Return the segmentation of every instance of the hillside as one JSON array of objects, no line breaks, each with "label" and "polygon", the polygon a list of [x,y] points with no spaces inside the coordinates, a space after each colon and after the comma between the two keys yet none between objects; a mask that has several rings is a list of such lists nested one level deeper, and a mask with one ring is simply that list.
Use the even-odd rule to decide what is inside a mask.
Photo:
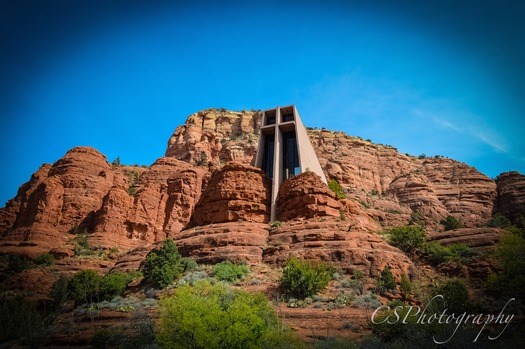
[{"label": "hillside", "polygon": [[[96,148],[74,147],[55,163],[42,165],[0,212],[1,292],[22,295],[31,300],[48,301],[53,284],[63,275],[70,277],[80,270],[92,269],[103,275],[116,271],[128,272],[138,270],[149,252],[169,238],[174,240],[182,256],[191,258],[201,265],[212,265],[225,260],[250,265],[252,272],[238,287],[251,291],[262,291],[271,299],[279,298],[278,281],[282,268],[290,257],[329,263],[341,275],[331,283],[325,296],[335,304],[342,282],[362,272],[366,290],[371,290],[387,266],[399,285],[402,276],[427,286],[448,276],[458,276],[467,279],[473,295],[482,292],[480,283],[500,268],[491,255],[506,230],[487,223],[502,215],[512,222],[521,220],[525,203],[525,176],[516,172],[503,173],[494,181],[469,165],[442,157],[413,156],[399,153],[394,147],[377,144],[339,132],[309,129],[308,134],[327,178],[342,187],[340,193],[333,192],[313,173],[307,172],[286,181],[281,188],[278,203],[278,222],[269,222],[269,181],[260,169],[253,167],[262,113],[255,111],[234,112],[221,109],[209,109],[190,115],[184,125],[177,127],[169,140],[165,154],[148,167],[130,166],[108,161]],[[322,322],[321,331],[333,330],[332,335],[360,338],[371,332],[367,323],[368,309],[345,307],[330,309],[328,301],[318,306],[293,307],[284,303],[275,305],[293,329],[304,338],[317,338],[310,333],[316,323]],[[444,246],[464,244],[480,257],[463,264],[443,263],[432,265],[420,254],[415,255],[389,244],[385,233],[390,229],[415,223],[425,227],[426,238]],[[71,308],[67,315],[87,328],[69,336],[52,335],[50,341],[67,345],[84,345],[99,327],[106,328],[127,320],[127,314],[107,313],[95,326],[83,317],[75,318]],[[54,260],[53,265],[13,271],[10,263],[16,254],[33,261],[43,254],[51,254]],[[127,292],[139,298],[146,291],[136,282]],[[449,218],[461,225],[445,232],[443,221]],[[384,303],[401,297],[396,292],[378,297]]]}]

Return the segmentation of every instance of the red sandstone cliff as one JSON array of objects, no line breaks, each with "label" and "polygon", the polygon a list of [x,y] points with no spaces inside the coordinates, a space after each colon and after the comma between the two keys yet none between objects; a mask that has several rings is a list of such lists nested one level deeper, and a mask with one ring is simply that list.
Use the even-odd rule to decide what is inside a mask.
[{"label": "red sandstone cliff", "polygon": [[[261,112],[238,112],[210,109],[190,115],[184,125],[178,127],[169,139],[166,154],[148,168],[110,165],[102,154],[89,147],[75,147],[53,165],[43,165],[0,212],[0,247],[3,252],[17,251],[33,255],[53,249],[72,250],[74,235],[68,233],[73,227],[88,231],[90,244],[99,248],[119,247],[120,253],[172,237],[189,238],[193,236],[189,231],[182,232],[191,223],[193,227],[242,221],[257,223],[268,223],[268,182],[258,169],[250,168],[257,150],[258,129],[261,118]],[[489,219],[493,211],[508,213],[524,204],[524,176],[517,173],[502,174],[496,182],[467,165],[447,158],[419,158],[401,154],[393,147],[375,144],[343,133],[324,130],[309,130],[309,136],[327,177],[339,181],[348,199],[338,201],[326,187],[315,183],[305,175],[284,185],[279,200],[279,220],[312,218],[326,215],[334,217],[343,216],[352,224],[352,231],[371,232],[407,223],[413,211],[421,214],[431,232],[442,230],[439,221],[450,214],[456,217],[468,228],[479,226]],[[234,160],[238,165],[223,165]]]}]

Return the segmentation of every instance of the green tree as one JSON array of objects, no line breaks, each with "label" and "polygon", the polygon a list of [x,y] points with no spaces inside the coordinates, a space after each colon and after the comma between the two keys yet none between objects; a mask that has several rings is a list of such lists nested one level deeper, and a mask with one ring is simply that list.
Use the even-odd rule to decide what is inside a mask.
[{"label": "green tree", "polygon": [[112,165],[115,166],[119,166],[121,165],[121,161],[120,156],[116,156],[118,157],[116,158],[112,161]]},{"label": "green tree", "polygon": [[379,283],[380,288],[385,291],[390,291],[395,290],[396,286],[396,282],[392,273],[389,267],[390,266],[385,266],[383,270],[381,272]]},{"label": "green tree", "polygon": [[401,295],[404,301],[409,300],[410,300],[411,296],[410,295],[412,291],[412,284],[409,279],[409,278],[406,274],[402,274],[401,276],[400,285],[400,289]]},{"label": "green tree", "polygon": [[182,286],[178,287],[175,295],[159,301],[160,319],[157,336],[157,341],[162,347],[167,349],[176,348],[258,348],[273,347],[284,336],[294,338],[282,330],[282,325],[265,296],[261,294],[253,294],[231,289],[219,283],[212,285],[206,281],[201,281],[192,286]]},{"label": "green tree", "polygon": [[469,310],[470,304],[470,299],[467,287],[463,280],[454,278],[449,280],[434,290],[434,295],[439,295],[443,296],[444,304],[444,309],[447,309],[449,313],[454,313],[458,314]]},{"label": "green tree", "polygon": [[184,265],[181,261],[181,256],[175,244],[171,239],[167,239],[159,250],[150,252],[147,256],[142,268],[144,276],[144,280],[152,284],[156,287],[163,288],[171,284],[174,280],[180,276],[184,269]]},{"label": "green tree", "polygon": [[439,222],[444,226],[446,232],[447,231],[456,229],[464,227],[463,226],[463,224],[456,218],[450,215],[443,219]]},{"label": "green tree", "polygon": [[23,255],[15,254],[10,254],[12,255],[8,255],[8,267],[9,271],[11,271],[15,273],[18,273],[22,271],[30,268],[30,264],[28,259]]},{"label": "green tree", "polygon": [[496,252],[496,256],[501,265],[501,271],[497,274],[493,274],[489,277],[488,284],[489,289],[493,291],[519,297],[525,297],[525,239],[518,235],[507,233],[500,238]]},{"label": "green tree", "polygon": [[129,282],[131,282],[131,277],[126,273],[117,271],[108,274],[103,277],[100,283],[99,295],[101,299],[109,300],[117,296],[121,296]]},{"label": "green tree", "polygon": [[280,287],[284,292],[293,297],[301,299],[311,296],[325,289],[332,277],[333,270],[329,265],[322,263],[313,264],[312,262],[305,260],[300,260],[296,258],[292,258],[287,261],[286,267],[284,268],[282,277],[280,281]]},{"label": "green tree", "polygon": [[408,226],[401,226],[393,228],[389,232],[389,243],[407,253],[412,254],[418,250],[422,249],[426,241],[426,237],[424,228],[418,225],[410,225]]},{"label": "green tree", "polygon": [[98,295],[100,291],[100,286],[102,278],[98,273],[90,269],[78,271],[69,282],[68,287],[72,299],[73,299],[77,302],[82,302],[91,303],[99,300]]},{"label": "green tree", "polygon": [[51,289],[50,295],[53,300],[53,305],[55,309],[59,309],[68,299],[70,295],[70,291],[68,287],[69,281],[64,275],[60,275],[59,279],[54,282]]}]

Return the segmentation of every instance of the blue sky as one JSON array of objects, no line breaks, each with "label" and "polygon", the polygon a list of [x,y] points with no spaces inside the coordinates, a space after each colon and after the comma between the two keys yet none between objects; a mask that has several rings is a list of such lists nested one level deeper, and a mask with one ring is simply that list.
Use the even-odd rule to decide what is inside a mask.
[{"label": "blue sky", "polygon": [[513,169],[525,174],[525,95],[525,1],[414,0],[324,1],[192,1],[6,0],[0,4],[0,116],[2,171],[0,176],[0,205],[15,195],[18,188],[43,162],[52,163],[76,145],[94,146],[112,160],[120,156],[123,163],[150,164],[164,154],[169,136],[190,114],[206,108],[265,109],[281,105],[296,104],[305,124],[314,127],[325,127],[393,146],[403,153],[447,156],[476,167],[490,177]]}]

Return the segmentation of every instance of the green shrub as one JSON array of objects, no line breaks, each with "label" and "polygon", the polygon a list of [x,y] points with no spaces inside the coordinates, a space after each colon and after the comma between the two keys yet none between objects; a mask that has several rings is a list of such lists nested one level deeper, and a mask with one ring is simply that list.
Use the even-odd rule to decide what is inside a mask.
[{"label": "green shrub", "polygon": [[122,295],[127,285],[133,279],[127,274],[122,272],[116,271],[118,272],[113,272],[106,275],[101,279],[99,289],[99,299],[111,300],[113,297]]},{"label": "green shrub", "polygon": [[444,309],[448,309],[448,313],[454,313],[458,314],[469,310],[470,304],[470,299],[467,287],[464,282],[460,279],[450,279],[445,283],[434,290],[434,295],[442,295],[444,298]]},{"label": "green shrub", "polygon": [[385,268],[381,271],[381,275],[379,281],[379,286],[382,292],[383,291],[390,291],[395,290],[396,286],[396,282],[392,273],[389,267],[390,266],[385,266]]},{"label": "green shrub", "polygon": [[465,244],[452,244],[448,246],[451,255],[450,258],[459,262],[464,262],[468,260],[472,257],[476,255],[477,253],[474,249]]},{"label": "green shrub", "polygon": [[181,257],[175,244],[171,239],[167,239],[159,250],[150,252],[147,256],[142,268],[145,281],[155,286],[155,287],[164,288],[171,284],[174,280],[180,276],[184,269],[184,265],[181,261]]},{"label": "green shrub", "polygon": [[446,232],[447,231],[456,229],[464,227],[463,226],[463,225],[458,219],[450,215],[443,219],[439,222],[444,226]]},{"label": "green shrub", "polygon": [[453,260],[462,263],[468,261],[472,257],[476,255],[476,251],[467,245],[463,244],[452,244],[448,246],[443,246],[436,242],[429,242],[425,244],[423,249],[426,255],[426,258],[431,264],[436,266],[448,260]]},{"label": "green shrub", "polygon": [[102,277],[98,273],[93,270],[88,269],[86,270],[82,270],[76,273],[70,281],[69,280],[68,288],[70,292],[71,298],[77,302],[81,302],[92,303],[98,300],[98,296],[100,291],[100,286],[102,281]]},{"label": "green shrub", "polygon": [[400,282],[400,286],[399,288],[401,293],[402,299],[406,301],[411,299],[412,285],[407,275],[402,273]]},{"label": "green shrub", "polygon": [[324,263],[313,264],[311,261],[301,260],[294,258],[287,260],[287,264],[283,271],[282,277],[280,281],[280,286],[283,291],[290,296],[295,298],[302,299],[309,297],[325,289],[332,277],[333,269],[328,265]]},{"label": "green shrub", "polygon": [[417,212],[412,212],[409,220],[408,225],[418,225],[423,227],[425,226],[425,222],[421,214]]},{"label": "green shrub", "polygon": [[506,294],[521,298],[525,297],[525,239],[515,234],[507,233],[500,238],[496,252],[496,257],[500,263],[501,267],[501,271],[497,274],[491,274],[487,283],[488,289],[499,294]]},{"label": "green shrub", "polygon": [[19,340],[24,344],[31,348],[35,348],[42,344],[42,340],[45,334],[44,319],[37,309],[35,303],[19,298],[15,299],[0,299],[0,343],[2,343],[2,347],[20,347],[11,343],[5,343],[10,340]]},{"label": "green shrub", "polygon": [[248,266],[245,264],[234,264],[229,261],[224,261],[214,266],[214,276],[219,280],[231,282],[242,279],[248,274],[249,270]]},{"label": "green shrub", "polygon": [[328,182],[328,184],[329,188],[334,192],[337,198],[341,199],[345,199],[346,197],[346,195],[342,192],[342,188],[338,181],[334,179],[333,179]]},{"label": "green shrub", "polygon": [[12,255],[8,255],[8,270],[14,273],[18,273],[24,270],[26,270],[30,268],[30,263],[28,259],[25,256],[17,254],[10,254]]},{"label": "green shrub", "polygon": [[491,220],[488,221],[486,225],[489,227],[505,228],[510,226],[512,224],[510,220],[505,216],[503,214],[497,213],[496,214],[492,216]]},{"label": "green shrub", "polygon": [[410,225],[408,226],[401,226],[394,228],[389,231],[389,243],[407,253],[412,254],[417,251],[422,249],[426,241],[425,231],[424,228],[418,225]]},{"label": "green shrub", "polygon": [[84,302],[89,303],[97,302],[101,300],[110,300],[115,297],[122,295],[128,283],[132,281],[134,276],[133,273],[113,272],[108,274],[103,277],[92,270],[83,270],[76,273],[67,284],[67,293],[64,289],[65,278],[61,277],[54,285],[52,291],[52,296],[55,302],[62,299],[70,292],[70,297],[78,303]]},{"label": "green shrub", "polygon": [[290,347],[294,337],[287,331],[283,332],[281,323],[267,299],[261,294],[252,294],[231,289],[219,283],[212,285],[205,281],[201,281],[192,286],[180,286],[177,290],[175,295],[159,301],[160,318],[156,340],[162,347],[167,349],[176,348],[255,348]]},{"label": "green shrub", "polygon": [[270,224],[271,229],[275,229],[279,228],[282,224],[280,221],[272,221]]},{"label": "green shrub", "polygon": [[436,266],[444,262],[449,255],[450,257],[450,250],[446,247],[436,242],[429,242],[424,245],[424,251],[426,255],[426,259],[427,259],[429,263]]},{"label": "green shrub", "polygon": [[[371,323],[372,333],[382,341],[387,343],[408,338],[417,327],[425,327],[417,324],[417,316],[414,315],[414,311],[410,312],[410,307],[398,307],[400,308],[391,307],[390,310],[384,311],[376,315]],[[394,311],[396,312],[401,320],[395,322],[391,319],[396,319]],[[407,321],[404,324],[402,320]]]},{"label": "green shrub", "polygon": [[182,260],[180,261],[183,269],[183,272],[189,271],[195,269],[198,265],[196,261],[194,259],[185,257],[180,259]]},{"label": "green shrub", "polygon": [[69,281],[68,278],[63,275],[60,275],[59,279],[54,282],[51,289],[50,295],[53,300],[53,306],[57,309],[69,298],[70,292],[68,288]]},{"label": "green shrub", "polygon": [[53,255],[49,253],[43,253],[34,259],[34,263],[38,265],[47,266],[53,265],[55,261],[55,259]]},{"label": "green shrub", "polygon": [[369,293],[356,296],[352,302],[352,306],[355,307],[360,308],[375,309],[381,306],[381,302],[377,298],[376,294],[369,292]]}]

